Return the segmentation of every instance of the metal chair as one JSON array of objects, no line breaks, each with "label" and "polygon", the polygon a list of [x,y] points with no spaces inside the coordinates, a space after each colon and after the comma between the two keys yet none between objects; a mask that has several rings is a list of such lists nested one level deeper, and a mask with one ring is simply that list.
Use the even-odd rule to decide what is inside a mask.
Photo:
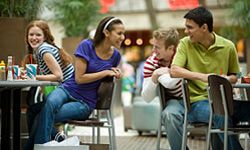
[{"label": "metal chair", "polygon": [[187,144],[187,138],[188,132],[192,132],[196,131],[200,130],[198,131],[204,132],[205,136],[207,133],[207,128],[208,124],[207,123],[199,122],[191,122],[193,123],[188,122],[187,117],[188,113],[191,109],[190,97],[189,93],[188,82],[186,79],[182,79],[182,87],[183,99],[185,111],[184,112],[184,118],[183,129],[182,146],[182,150],[186,150]]},{"label": "metal chair", "polygon": [[[98,90],[98,98],[97,102],[96,107],[90,118],[86,120],[71,120],[66,123],[68,124],[64,126],[64,130],[67,136],[67,125],[75,125],[79,126],[92,127],[92,143],[96,143],[99,144],[100,142],[100,128],[108,128],[109,134],[109,141],[111,146],[110,146],[112,150],[116,150],[117,149],[116,145],[115,130],[114,123],[111,111],[111,105],[114,98],[113,92],[114,90],[115,84],[114,80],[116,80],[112,77],[107,77],[102,80],[102,81],[100,86]],[[97,128],[97,140],[95,140],[95,128]],[[100,111],[102,111],[102,116],[100,116]]]},{"label": "metal chair", "polygon": [[[182,143],[182,150],[185,150],[186,148],[187,142],[187,138],[188,132],[199,131],[204,132],[206,135],[207,131],[207,123],[196,122],[190,123],[187,120],[187,115],[188,113],[191,109],[190,99],[189,94],[188,83],[186,79],[182,79],[182,91],[185,111],[184,116],[183,132]],[[160,84],[159,85],[158,89],[159,93],[161,110],[163,110],[166,106],[166,90],[164,86]],[[161,149],[160,148],[161,130],[162,129],[161,118],[160,121],[158,129],[157,142],[157,150]]]},{"label": "metal chair", "polygon": [[[250,128],[248,127],[237,126],[235,127],[228,127],[228,117],[232,115],[234,110],[233,107],[233,89],[231,84],[227,79],[217,75],[210,75],[208,78],[208,91],[210,110],[210,115],[208,131],[207,142],[207,149],[209,149],[210,139],[210,135],[214,133],[223,133],[224,135],[224,150],[227,150],[228,142],[228,134],[250,133]],[[214,128],[212,125],[212,118],[214,114],[216,114],[224,116],[224,127],[222,128]]]}]

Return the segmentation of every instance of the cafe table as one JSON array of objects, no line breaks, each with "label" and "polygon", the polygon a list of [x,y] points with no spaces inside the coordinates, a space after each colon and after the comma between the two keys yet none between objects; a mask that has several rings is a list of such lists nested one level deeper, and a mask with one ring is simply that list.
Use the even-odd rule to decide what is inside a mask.
[{"label": "cafe table", "polygon": [[240,90],[242,96],[240,97],[244,100],[246,100],[250,101],[248,98],[246,90],[250,90],[250,84],[248,83],[235,83],[237,84],[233,84],[233,88],[237,88],[242,90]]},{"label": "cafe table", "polygon": [[244,88],[249,89],[250,88],[250,84],[248,83],[237,83],[232,86],[235,88]]},{"label": "cafe table", "polygon": [[[22,88],[29,87],[45,86],[50,85],[58,85],[61,83],[57,82],[44,81],[18,80],[15,80],[11,81],[0,81],[0,98],[2,114],[1,123],[1,149],[4,150],[20,150],[20,125],[21,107],[20,109],[21,101],[21,92]],[[12,144],[11,142],[11,136],[13,140]],[[10,134],[13,133],[13,135]]]}]

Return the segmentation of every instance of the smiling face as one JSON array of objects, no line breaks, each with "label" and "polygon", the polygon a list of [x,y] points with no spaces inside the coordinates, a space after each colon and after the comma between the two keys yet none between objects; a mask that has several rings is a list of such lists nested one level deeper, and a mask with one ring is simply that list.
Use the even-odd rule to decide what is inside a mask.
[{"label": "smiling face", "polygon": [[199,25],[192,20],[188,19],[186,19],[185,27],[186,25],[185,33],[189,35],[187,36],[189,36],[191,41],[194,42],[201,42],[203,33],[204,33],[204,27],[203,27],[205,24],[200,27],[199,26]]},{"label": "smiling face", "polygon": [[28,43],[32,49],[36,50],[45,40],[44,34],[42,30],[38,27],[36,26],[31,27],[28,31],[28,36],[27,34],[28,38],[27,36],[28,40]]},{"label": "smiling face", "polygon": [[123,41],[124,41],[125,37],[125,28],[123,24],[114,24],[113,26],[113,30],[109,31],[108,30],[108,34],[107,38],[109,38],[111,45],[117,48],[120,48]]},{"label": "smiling face", "polygon": [[156,52],[157,56],[158,59],[167,62],[171,61],[171,59],[174,53],[174,47],[173,45],[169,46],[166,49],[165,42],[163,39],[156,40],[158,39],[154,39],[154,49],[152,49]]}]

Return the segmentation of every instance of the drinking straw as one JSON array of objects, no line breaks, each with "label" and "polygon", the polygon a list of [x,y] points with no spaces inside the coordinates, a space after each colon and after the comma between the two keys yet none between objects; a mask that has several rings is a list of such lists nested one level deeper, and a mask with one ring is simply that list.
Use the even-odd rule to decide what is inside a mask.
[{"label": "drinking straw", "polygon": [[12,65],[15,65],[15,56],[13,56],[12,59]]},{"label": "drinking straw", "polygon": [[29,55],[30,63],[33,64],[32,61],[32,54]]},{"label": "drinking straw", "polygon": [[221,67],[220,69],[220,75],[224,74],[223,73],[223,69]]}]

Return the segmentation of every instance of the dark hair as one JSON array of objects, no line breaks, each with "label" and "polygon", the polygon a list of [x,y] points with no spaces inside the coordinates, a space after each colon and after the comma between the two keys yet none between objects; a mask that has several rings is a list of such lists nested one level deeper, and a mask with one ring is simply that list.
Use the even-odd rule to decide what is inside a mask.
[{"label": "dark hair", "polygon": [[192,20],[199,25],[200,28],[203,24],[207,24],[209,32],[212,32],[213,30],[213,18],[212,14],[209,10],[204,7],[200,6],[202,7],[198,7],[191,10],[187,13],[185,14],[184,18]]},{"label": "dark hair", "polygon": [[[112,31],[114,29],[113,26],[115,24],[123,24],[122,21],[118,18],[112,17],[112,16],[110,17],[106,17],[101,20],[96,30],[96,32],[93,40],[94,42],[94,46],[96,46],[100,44],[105,38],[104,31],[104,27],[106,26],[106,28],[105,29],[109,31]],[[115,18],[113,21],[109,22],[111,19]],[[105,25],[107,24],[107,26]]]},{"label": "dark hair", "polygon": [[61,58],[63,65],[67,65],[71,63],[72,61],[72,57],[63,49],[56,46],[54,42],[54,37],[52,35],[48,25],[45,21],[41,20],[37,20],[30,22],[26,28],[26,33],[25,40],[27,45],[28,51],[29,54],[33,54],[33,50],[31,46],[29,44],[28,40],[28,36],[30,28],[35,27],[35,26],[41,29],[44,35],[44,38],[46,42],[56,47],[57,48],[58,48]]}]

